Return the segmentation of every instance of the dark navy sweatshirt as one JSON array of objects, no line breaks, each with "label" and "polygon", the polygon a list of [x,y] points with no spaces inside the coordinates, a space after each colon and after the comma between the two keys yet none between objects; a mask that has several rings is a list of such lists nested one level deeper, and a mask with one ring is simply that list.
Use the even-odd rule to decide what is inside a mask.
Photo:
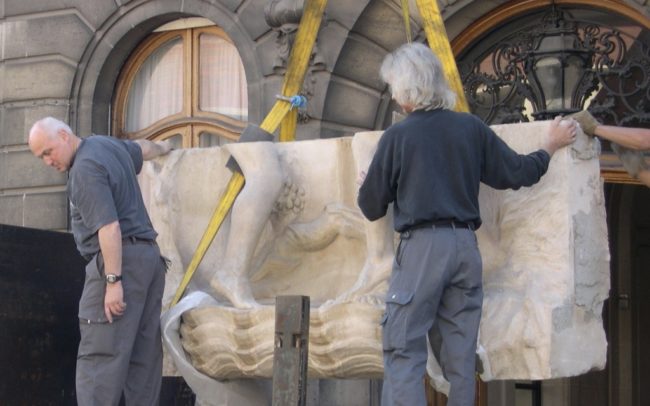
[{"label": "dark navy sweatshirt", "polygon": [[514,189],[535,184],[546,172],[550,159],[549,153],[541,149],[526,155],[516,153],[476,116],[442,109],[427,111],[419,110],[412,113],[405,119],[387,129],[382,136],[364,182],[359,191],[358,202],[360,209],[369,220],[373,221],[384,216],[390,203],[394,203],[394,229],[399,232],[429,221],[450,220],[473,222],[478,227],[481,223],[478,199],[480,181],[496,189]]}]

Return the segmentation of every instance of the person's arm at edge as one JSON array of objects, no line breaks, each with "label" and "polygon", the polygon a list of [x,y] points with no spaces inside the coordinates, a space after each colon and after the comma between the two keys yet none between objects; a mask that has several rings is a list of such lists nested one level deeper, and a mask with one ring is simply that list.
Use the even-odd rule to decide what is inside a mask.
[{"label": "person's arm at edge", "polygon": [[650,129],[640,128],[633,128],[613,126],[603,125],[597,125],[594,131],[594,134],[600,137],[616,143],[628,148],[636,150],[650,150]]},{"label": "person's arm at edge", "polygon": [[142,150],[143,160],[150,160],[162,155],[169,153],[173,149],[168,141],[163,141],[159,142],[141,139],[142,140],[135,140]]},{"label": "person's arm at edge", "polygon": [[[98,231],[98,236],[101,254],[103,257],[105,274],[121,275],[122,271],[122,242],[120,226],[118,220],[101,227]],[[105,315],[111,324],[113,320],[112,315],[122,315],[124,311],[123,292],[122,282],[117,282],[112,284],[106,284],[106,291],[104,304]]]}]

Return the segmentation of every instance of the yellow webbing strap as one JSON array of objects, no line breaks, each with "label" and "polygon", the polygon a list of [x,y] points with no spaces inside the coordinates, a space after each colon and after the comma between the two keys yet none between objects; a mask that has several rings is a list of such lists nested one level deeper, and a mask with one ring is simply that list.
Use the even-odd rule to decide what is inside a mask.
[{"label": "yellow webbing strap", "polygon": [[437,54],[441,61],[445,74],[450,86],[457,96],[456,110],[468,112],[469,108],[465,96],[460,76],[447,34],[441,14],[436,0],[415,0],[424,24],[425,33],[430,47]]},{"label": "yellow webbing strap", "polygon": [[405,29],[406,33],[407,42],[410,43],[412,42],[411,30],[410,23],[409,0],[402,0],[401,3],[402,7],[402,11],[404,22]]},{"label": "yellow webbing strap", "polygon": [[295,141],[295,134],[297,126],[298,111],[295,107],[287,113],[282,121],[281,126],[280,134],[279,138],[280,142]]},{"label": "yellow webbing strap", "polygon": [[237,196],[243,187],[245,180],[243,175],[238,172],[234,172],[206,229],[199,243],[188,267],[171,303],[171,307],[177,304],[208,249]]},{"label": "yellow webbing strap", "polygon": [[[327,0],[306,0],[304,5],[303,14],[289,59],[282,90],[282,95],[289,96],[297,94],[302,86],[312,51],[320,26]],[[190,263],[171,303],[171,307],[178,303],[191,279],[220,228],[226,216],[230,210],[235,200],[245,183],[244,175],[234,172],[199,243]],[[280,126],[292,105],[286,100],[277,100],[259,127],[272,134]],[[295,132],[295,124],[294,129],[289,137],[285,135],[284,141],[291,141]],[[294,124],[296,121],[297,113],[290,116]]]}]

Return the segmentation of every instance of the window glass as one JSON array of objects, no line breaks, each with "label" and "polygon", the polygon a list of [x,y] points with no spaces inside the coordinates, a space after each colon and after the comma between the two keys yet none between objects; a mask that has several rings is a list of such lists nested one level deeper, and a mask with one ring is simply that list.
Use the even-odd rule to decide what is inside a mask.
[{"label": "window glass", "polygon": [[185,19],[167,24],[150,35],[135,49],[125,64],[117,84],[113,107],[113,135],[120,138],[162,140],[174,134],[173,141],[178,148],[219,145],[230,140],[237,140],[248,119],[248,89],[243,65],[238,51],[224,30],[208,23],[207,19]]},{"label": "window glass", "polygon": [[206,132],[201,132],[199,136],[199,147],[208,147],[221,146],[234,141],[234,140],[221,136],[217,134]]},{"label": "window glass", "polygon": [[247,108],[248,104],[246,80],[245,71],[238,52],[234,45],[218,35],[202,34],[199,38],[200,68],[199,72],[200,88],[200,99],[199,108],[203,111],[220,113],[238,120],[246,121],[248,114]]},{"label": "window glass", "polygon": [[181,112],[183,100],[183,43],[179,37],[163,45],[152,53],[141,66],[133,81],[128,94],[125,129],[128,132],[133,132],[143,129],[161,119],[174,114]]}]

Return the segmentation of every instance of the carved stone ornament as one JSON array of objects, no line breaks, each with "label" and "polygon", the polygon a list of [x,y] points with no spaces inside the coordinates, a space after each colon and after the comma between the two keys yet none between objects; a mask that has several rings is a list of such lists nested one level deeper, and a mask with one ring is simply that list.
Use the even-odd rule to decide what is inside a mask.
[{"label": "carved stone ornament", "polygon": [[264,14],[267,24],[273,28],[278,28],[284,25],[289,24],[298,25],[302,16],[304,0],[272,0],[266,5]]},{"label": "carved stone ornament", "polygon": [[[277,34],[276,44],[277,50],[276,55],[273,61],[273,69],[276,74],[284,74],[287,68],[290,55],[302,15],[304,3],[304,0],[271,0],[265,8],[265,18],[267,23]],[[317,43],[315,43],[310,59],[304,82],[300,94],[306,97],[309,102],[313,96],[314,89],[316,86],[316,79],[314,72],[325,70],[326,66],[325,60],[319,51]],[[305,109],[300,109],[298,121],[303,124],[308,122],[310,118]]]},{"label": "carved stone ornament", "polygon": [[[309,375],[313,378],[380,378],[382,374],[381,316],[395,248],[391,214],[372,223],[365,220],[356,206],[357,174],[368,166],[381,133],[369,132],[345,138],[281,143],[259,142],[227,145],[219,148],[177,150],[145,165],[141,178],[142,189],[163,254],[171,258],[163,304],[167,309],[231,174],[224,165],[231,155],[239,162],[247,182],[197,271],[183,300],[162,315],[166,356],[201,399],[216,390],[237,393],[245,386],[251,398],[246,404],[255,405],[255,380],[218,381],[225,379],[271,377],[274,345],[274,298],[279,295],[298,294],[312,297],[309,351]],[[601,317],[603,303],[609,292],[609,255],[602,180],[600,179],[597,140],[579,134],[580,142],[556,152],[546,175],[533,187],[501,192],[482,185],[480,193],[482,227],[476,232],[484,264],[484,300],[478,351],[484,379],[545,379],[572,376],[605,367],[607,343]],[[512,148],[523,153],[537,150],[544,142],[548,121],[492,127]],[[444,392],[446,384],[432,355],[427,366],[436,386]]]}]

